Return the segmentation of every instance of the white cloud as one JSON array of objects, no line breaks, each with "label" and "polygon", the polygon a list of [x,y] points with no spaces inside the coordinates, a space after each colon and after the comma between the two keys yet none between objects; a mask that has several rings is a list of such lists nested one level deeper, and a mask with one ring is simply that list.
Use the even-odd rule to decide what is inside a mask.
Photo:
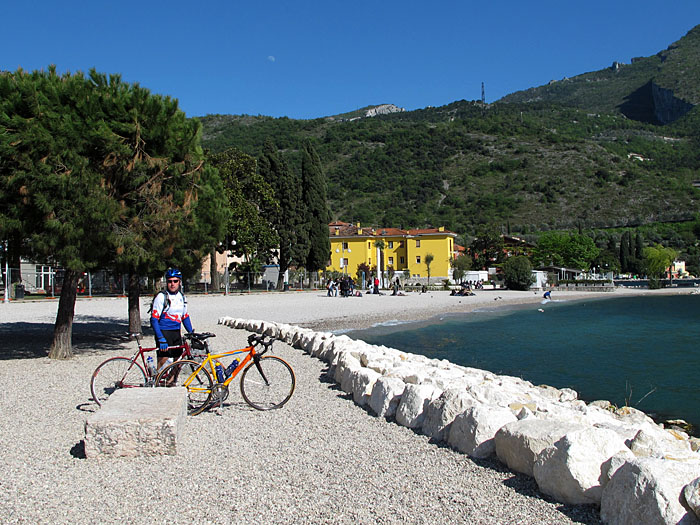
[{"label": "white cloud", "polygon": [[273,64],[276,60],[275,56],[270,55],[270,56],[267,57],[267,59],[269,62],[273,62]]}]

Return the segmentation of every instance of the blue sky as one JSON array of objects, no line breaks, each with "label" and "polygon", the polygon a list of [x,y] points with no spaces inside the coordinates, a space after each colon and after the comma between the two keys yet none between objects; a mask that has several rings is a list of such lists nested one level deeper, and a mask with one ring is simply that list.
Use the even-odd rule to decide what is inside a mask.
[{"label": "blue sky", "polygon": [[314,118],[341,113],[370,105],[392,103],[410,110],[446,104],[459,99],[474,100],[481,98],[481,85],[484,81],[488,103],[509,93],[609,66],[614,61],[629,63],[632,57],[652,55],[679,39],[700,22],[700,1],[681,0],[665,3],[647,0],[534,1],[364,1],[344,2],[334,1],[180,1],[84,0],[4,2],[2,6],[3,25],[0,34],[0,70],[41,69],[55,63],[60,72],[96,69],[104,73],[120,73],[123,79],[177,99],[188,117],[214,113],[263,115]]}]

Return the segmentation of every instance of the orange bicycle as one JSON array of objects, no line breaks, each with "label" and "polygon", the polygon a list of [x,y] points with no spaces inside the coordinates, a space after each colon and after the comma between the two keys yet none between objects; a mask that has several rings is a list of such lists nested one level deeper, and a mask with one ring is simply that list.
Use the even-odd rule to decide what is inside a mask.
[{"label": "orange bicycle", "polygon": [[[268,410],[280,408],[291,398],[295,388],[295,374],[290,365],[279,357],[265,354],[270,350],[275,339],[252,334],[248,338],[248,347],[216,354],[209,353],[201,363],[190,360],[183,360],[172,363],[161,370],[155,380],[156,386],[184,386],[188,393],[188,414],[196,415],[209,408],[223,406],[223,402],[228,396],[228,386],[239,373],[241,373],[240,388],[243,399],[252,407],[258,410]],[[220,359],[230,356],[235,358],[225,369]],[[264,348],[260,351],[255,350],[258,345]]]}]

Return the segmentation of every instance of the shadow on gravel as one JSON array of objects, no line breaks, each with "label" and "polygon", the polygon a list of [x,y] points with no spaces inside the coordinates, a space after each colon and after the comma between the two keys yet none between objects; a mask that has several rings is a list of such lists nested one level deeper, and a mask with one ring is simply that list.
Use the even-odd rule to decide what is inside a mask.
[{"label": "shadow on gravel", "polygon": [[[54,323],[13,322],[0,324],[0,339],[3,343],[0,349],[0,360],[41,358],[47,356],[53,337]],[[122,319],[106,317],[90,317],[83,316],[73,324],[72,345],[74,354],[89,354],[95,352],[121,349],[121,345],[128,340],[128,324]],[[134,351],[137,344],[134,342]]]},{"label": "shadow on gravel", "polygon": [[85,451],[85,447],[84,440],[81,440],[72,447],[70,451],[70,455],[78,459],[86,459]]}]

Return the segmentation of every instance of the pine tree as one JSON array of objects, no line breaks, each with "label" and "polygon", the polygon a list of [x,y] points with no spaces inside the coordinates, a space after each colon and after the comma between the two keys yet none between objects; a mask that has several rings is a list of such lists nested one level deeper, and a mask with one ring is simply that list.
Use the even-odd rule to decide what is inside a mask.
[{"label": "pine tree", "polygon": [[[138,86],[123,83],[117,75],[107,77],[92,70],[87,78],[82,73],[58,75],[52,66],[47,72],[0,74],[0,126],[8,131],[0,136],[1,178],[0,203],[23,195],[11,213],[11,220],[0,222],[11,230],[21,226],[21,252],[36,261],[48,261],[65,268],[50,357],[67,358],[72,356],[71,341],[77,282],[83,272],[109,266],[130,275],[130,282],[137,287],[139,271],[160,272],[179,254],[193,266],[204,244],[213,242],[210,233],[217,228],[216,215],[197,207],[197,195],[216,184],[216,170],[203,170],[198,139],[199,125],[186,119],[174,100],[154,95]],[[132,316],[134,304],[138,314],[138,295],[130,291],[130,318],[140,328],[140,315]],[[209,198],[214,200],[220,191],[210,191]]]},{"label": "pine tree", "polygon": [[330,257],[330,243],[328,225],[330,218],[327,201],[326,181],[322,170],[320,158],[308,139],[304,144],[303,150],[301,174],[302,182],[302,196],[306,213],[306,222],[308,230],[309,248],[305,263],[306,270],[317,271],[326,267]]}]

